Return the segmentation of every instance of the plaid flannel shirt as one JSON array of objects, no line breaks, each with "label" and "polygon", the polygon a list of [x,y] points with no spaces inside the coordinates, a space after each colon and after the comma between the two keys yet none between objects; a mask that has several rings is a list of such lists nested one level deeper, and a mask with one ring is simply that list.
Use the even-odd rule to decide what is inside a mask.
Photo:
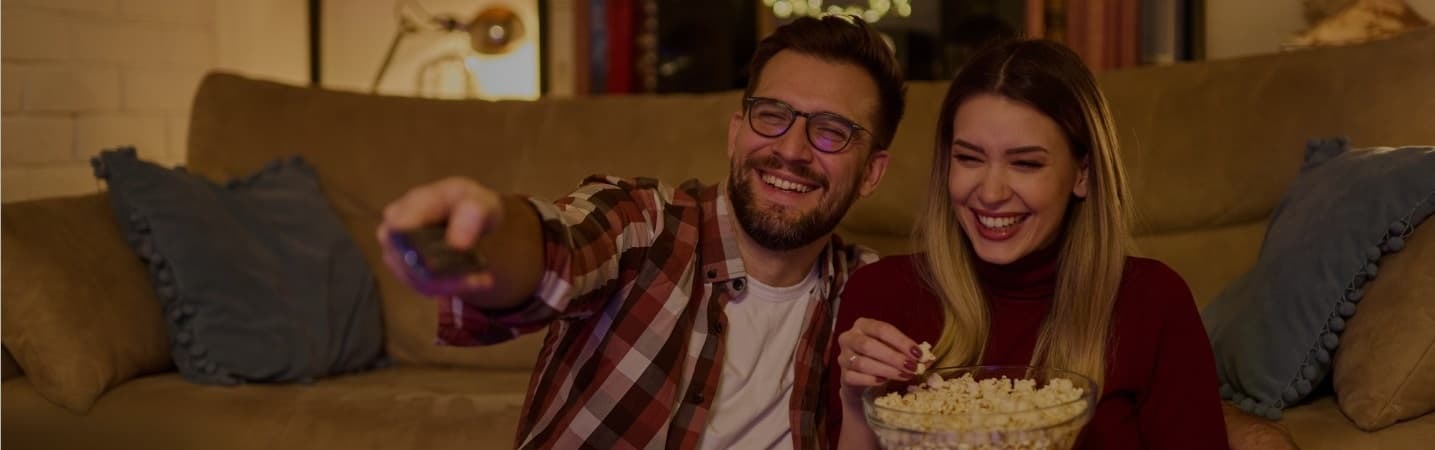
[{"label": "plaid flannel shirt", "polygon": [[[722,185],[704,186],[694,180],[673,189],[654,180],[590,177],[574,193],[553,203],[530,201],[541,216],[546,266],[538,290],[523,306],[506,312],[483,311],[456,299],[440,302],[439,343],[451,345],[493,344],[547,326],[548,334],[531,379],[516,438],[520,448],[695,449],[707,424],[723,366],[724,305],[746,285],[729,203]],[[877,258],[870,250],[843,245],[835,236],[819,258],[820,298],[809,307],[793,360],[795,377],[790,414],[795,449],[818,448],[822,375],[841,287],[854,269]]]}]

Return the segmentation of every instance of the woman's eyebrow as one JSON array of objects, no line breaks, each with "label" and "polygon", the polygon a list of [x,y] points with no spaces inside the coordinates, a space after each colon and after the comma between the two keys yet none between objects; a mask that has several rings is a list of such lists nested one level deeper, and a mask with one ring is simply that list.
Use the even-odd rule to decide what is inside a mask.
[{"label": "woman's eyebrow", "polygon": [[[1021,146],[1008,149],[1004,152],[1008,155],[1012,155],[1039,152],[1046,153],[1050,153],[1045,147],[1038,145],[1031,145],[1029,146]],[[953,142],[954,145],[966,148],[972,150],[985,153],[986,150],[980,146],[956,137]]]}]

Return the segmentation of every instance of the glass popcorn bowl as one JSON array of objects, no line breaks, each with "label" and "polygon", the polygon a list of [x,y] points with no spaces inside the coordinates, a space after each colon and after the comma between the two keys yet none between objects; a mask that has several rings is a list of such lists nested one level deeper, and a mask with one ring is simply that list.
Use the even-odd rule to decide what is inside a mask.
[{"label": "glass popcorn bowl", "polygon": [[[889,450],[910,449],[954,449],[971,450],[1000,449],[1055,450],[1072,448],[1082,428],[1091,419],[1097,398],[1096,385],[1090,378],[1066,370],[1024,366],[965,366],[933,369],[909,381],[894,380],[865,390],[862,398],[866,420],[882,447]],[[943,380],[935,390],[927,383],[937,375]],[[902,401],[894,399],[910,392],[920,396]],[[969,400],[959,401],[963,391]]]}]

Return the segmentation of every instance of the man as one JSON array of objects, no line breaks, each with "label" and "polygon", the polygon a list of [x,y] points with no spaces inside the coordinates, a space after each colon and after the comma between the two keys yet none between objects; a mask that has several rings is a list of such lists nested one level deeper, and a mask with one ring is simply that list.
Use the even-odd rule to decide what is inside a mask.
[{"label": "man", "polygon": [[[448,300],[440,301],[440,341],[457,345],[490,344],[547,326],[549,335],[532,377],[516,443],[523,448],[816,448],[822,364],[830,340],[835,299],[851,271],[876,256],[845,244],[832,233],[851,203],[874,192],[888,164],[887,151],[904,109],[903,79],[891,51],[876,32],[856,18],[799,19],[760,42],[750,64],[751,83],[728,125],[729,178],[722,184],[707,187],[693,180],[674,189],[647,179],[589,178],[573,193],[553,204],[501,195],[472,180],[453,178],[417,187],[387,207],[378,233],[389,265],[421,292]],[[457,279],[431,280],[408,271],[389,243],[390,234],[446,221],[448,245],[460,249],[476,248],[492,262],[484,271]]]}]

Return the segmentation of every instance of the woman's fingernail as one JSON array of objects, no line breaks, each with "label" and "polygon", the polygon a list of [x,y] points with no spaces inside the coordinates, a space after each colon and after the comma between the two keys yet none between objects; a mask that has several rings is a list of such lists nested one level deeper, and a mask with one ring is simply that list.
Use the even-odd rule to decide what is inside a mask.
[{"label": "woman's fingernail", "polygon": [[911,347],[910,352],[913,356],[919,359],[923,356],[922,352],[920,348],[913,346],[915,347]]},{"label": "woman's fingernail", "polygon": [[905,368],[910,372],[915,372],[917,368],[917,363],[914,361],[909,360],[905,362],[904,367]]}]

